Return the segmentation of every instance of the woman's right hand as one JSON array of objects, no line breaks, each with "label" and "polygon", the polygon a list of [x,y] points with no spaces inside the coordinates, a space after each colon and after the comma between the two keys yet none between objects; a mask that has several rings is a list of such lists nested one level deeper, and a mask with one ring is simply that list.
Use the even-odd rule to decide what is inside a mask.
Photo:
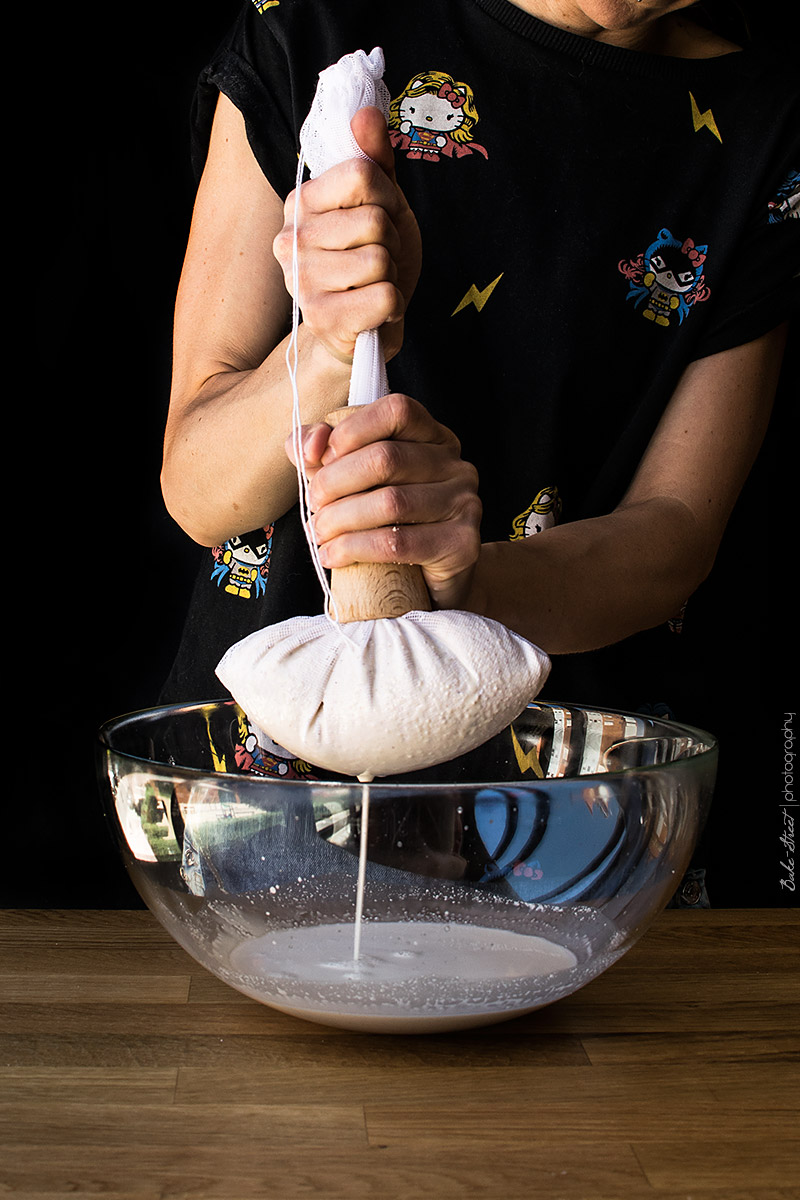
[{"label": "woman's right hand", "polygon": [[[354,136],[371,161],[353,159],[337,165],[301,186],[297,230],[300,305],[304,324],[336,359],[351,362],[358,333],[382,326],[382,344],[388,361],[402,346],[404,315],[420,273],[422,245],[416,220],[396,181],[393,154],[384,118],[377,108],[365,107],[350,122]],[[274,242],[273,249],[291,295],[294,287],[292,267],[296,197],[293,191],[286,200],[284,225]]]}]

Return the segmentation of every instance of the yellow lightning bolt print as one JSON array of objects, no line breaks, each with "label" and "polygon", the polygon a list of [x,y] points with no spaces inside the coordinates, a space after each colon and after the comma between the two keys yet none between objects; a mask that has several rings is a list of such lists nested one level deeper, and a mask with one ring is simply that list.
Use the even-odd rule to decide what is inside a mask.
[{"label": "yellow lightning bolt print", "polygon": [[522,749],[518,740],[513,726],[511,726],[512,743],[517,763],[521,774],[524,774],[527,770],[531,770],[537,778],[544,778],[544,773],[539,762],[537,752],[535,747],[526,753]]},{"label": "yellow lightning bolt print", "polygon": [[690,91],[691,108],[694,131],[698,132],[701,128],[706,127],[722,144],[722,138],[713,115],[711,109],[707,109],[705,112],[701,113],[694,97]]},{"label": "yellow lightning bolt print", "polygon": [[452,316],[473,303],[478,313],[482,310],[492,293],[504,273],[502,273],[481,292],[473,283],[451,315]]},{"label": "yellow lightning bolt print", "polygon": [[213,740],[208,712],[204,713],[205,724],[208,736],[209,746],[212,754],[213,770],[217,772],[227,773],[225,756],[219,754]]},{"label": "yellow lightning bolt print", "polygon": [[271,7],[278,6],[281,0],[253,0],[254,3],[257,10],[260,14]]}]

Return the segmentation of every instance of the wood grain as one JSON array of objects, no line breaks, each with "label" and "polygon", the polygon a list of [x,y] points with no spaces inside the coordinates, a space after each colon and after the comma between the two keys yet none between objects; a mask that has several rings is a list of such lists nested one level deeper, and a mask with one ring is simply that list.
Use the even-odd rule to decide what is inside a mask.
[{"label": "wood grain", "polygon": [[463,1196],[530,1200],[797,1200],[800,1148],[796,1134],[800,962],[797,914],[789,911],[667,912],[619,964],[572,997],[514,1022],[463,1033],[422,1037],[366,1036],[309,1024],[260,1006],[209,976],[179,948],[146,912],[36,912],[0,912],[0,1193],[26,1200],[184,1198],[286,1200],[314,1196],[360,1200],[462,1200]]}]

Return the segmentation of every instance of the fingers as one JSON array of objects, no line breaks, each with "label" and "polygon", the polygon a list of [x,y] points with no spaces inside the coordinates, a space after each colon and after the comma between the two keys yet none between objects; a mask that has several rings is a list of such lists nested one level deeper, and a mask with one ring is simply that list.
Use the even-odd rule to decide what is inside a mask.
[{"label": "fingers", "polygon": [[392,393],[371,404],[357,407],[331,433],[324,461],[326,465],[336,458],[381,441],[393,440],[445,447],[457,458],[460,454],[460,443],[451,430],[436,421],[425,407],[412,398],[399,393]]},{"label": "fingers", "polygon": [[332,508],[326,520],[334,522],[334,511],[339,514],[337,532],[350,517],[347,506],[362,503],[367,524],[386,524],[425,520],[430,497],[408,491],[410,485],[456,484],[466,490],[477,490],[477,475],[472,466],[461,459],[458,439],[448,428],[438,423],[423,406],[409,397],[399,394],[390,394],[370,404],[355,408],[332,430],[319,460],[320,468],[312,482],[310,498],[315,509]]},{"label": "fingers", "polygon": [[353,158],[302,184],[299,195],[291,193],[285,205],[284,225],[273,244],[273,252],[283,271],[288,292],[295,294],[293,267],[295,240],[298,252],[297,298],[306,327],[338,358],[351,358],[357,334],[364,330],[389,326],[382,336],[387,359],[398,351],[402,342],[402,320],[418,278],[421,259],[420,235],[413,214],[395,180],[392,150],[383,116],[377,109],[365,108],[358,112],[352,123],[354,134],[371,161]]},{"label": "fingers", "polygon": [[[309,478],[321,467],[321,460],[327,446],[331,430],[329,426],[323,423],[301,427],[299,441],[304,467]],[[285,440],[285,450],[288,457],[295,466],[299,466],[295,452],[295,437],[291,435]]]},{"label": "fingers", "polygon": [[[471,469],[463,471],[437,481],[418,481],[398,482],[341,498],[319,507],[311,501],[318,543],[323,544],[350,533],[395,527],[405,530],[409,527],[467,518],[471,515],[473,482]],[[411,555],[409,538],[403,533],[405,548],[399,558],[397,545],[392,547],[393,553],[387,561],[421,561]]]},{"label": "fingers", "polygon": [[379,204],[361,204],[357,208],[324,210],[314,215],[314,221],[303,220],[297,230],[297,251],[305,256],[317,252],[335,252],[368,250],[374,246],[380,247],[392,262],[401,254],[401,241],[388,213]]},{"label": "fingers", "polygon": [[392,259],[398,258],[402,251],[400,234],[394,219],[400,216],[402,207],[397,190],[376,164],[362,160],[350,160],[301,185],[299,200],[296,192],[291,192],[284,206],[284,226],[273,242],[273,250],[290,288],[295,235],[294,226],[297,219],[297,243],[301,266],[305,256],[317,252],[340,253],[374,245],[383,247]]},{"label": "fingers", "polygon": [[326,438],[310,426],[304,448],[311,481],[309,493],[314,516],[314,530],[323,566],[333,568],[356,562],[416,563],[422,567],[434,604],[449,608],[466,589],[480,549],[481,504],[477,492],[478,481],[476,469],[461,459],[459,443],[451,431],[434,420],[424,408],[406,396],[390,395],[349,415]]},{"label": "fingers", "polygon": [[[362,330],[400,323],[403,319],[410,290],[400,268],[404,253],[400,233],[391,218],[391,186],[384,173],[373,163],[345,164],[304,185],[297,231],[298,269],[297,298],[307,328],[339,358],[352,358],[356,337]],[[291,196],[287,203],[286,222],[272,249],[283,270],[287,290],[293,294],[294,215]],[[387,354],[397,353],[400,343],[387,345]],[[370,186],[378,179],[379,187]]]},{"label": "fingers", "polygon": [[[441,522],[352,531],[319,545],[320,560],[325,568],[344,567],[356,562],[411,563],[420,565],[434,608],[460,607],[467,592],[480,551],[479,523],[480,507],[474,517],[465,513],[461,519],[452,518]],[[319,537],[317,528],[321,514],[314,517],[314,527]]]},{"label": "fingers", "polygon": [[[461,458],[460,442],[451,431],[434,419],[422,405],[404,395],[392,394],[353,411],[332,430],[326,423],[304,427],[300,436],[304,466],[309,480],[309,498],[314,517],[313,525],[322,565],[330,569],[358,562],[411,563],[421,565],[434,607],[459,607],[468,591],[480,550],[481,503],[478,494],[478,472]],[[294,461],[293,445],[290,438],[286,450]]]},{"label": "fingers", "polygon": [[[391,220],[399,217],[405,208],[402,194],[384,170],[374,162],[362,159],[349,159],[331,168],[320,175],[303,183],[300,192],[301,217],[337,210],[357,208],[364,205],[376,205],[386,210]],[[287,198],[285,206],[285,218],[294,220],[296,196],[294,191]]]},{"label": "fingers", "polygon": [[321,469],[313,477],[309,493],[311,504],[322,520],[317,533],[321,541],[338,535],[348,528],[366,529],[375,526],[437,521],[451,518],[450,491],[477,492],[477,472],[460,458],[460,444],[450,430],[435,421],[421,405],[405,396],[393,394],[356,409],[332,431],[319,461]]},{"label": "fingers", "polygon": [[[424,520],[429,501],[422,495],[411,496],[406,490],[399,490],[396,498],[392,499],[392,489],[404,489],[405,485],[442,483],[459,478],[467,488],[477,486],[477,472],[460,458],[460,444],[450,430],[440,424],[417,402],[401,394],[391,394],[371,404],[349,410],[347,418],[334,429],[323,423],[304,426],[300,433],[304,468],[312,482],[310,498],[314,510],[340,503],[336,511],[340,528],[348,522],[347,501],[357,499],[355,494],[370,493],[376,505],[373,511],[376,524]],[[296,465],[294,438],[286,439],[286,453]],[[384,508],[376,507],[379,499]],[[379,498],[376,489],[382,489]]]}]

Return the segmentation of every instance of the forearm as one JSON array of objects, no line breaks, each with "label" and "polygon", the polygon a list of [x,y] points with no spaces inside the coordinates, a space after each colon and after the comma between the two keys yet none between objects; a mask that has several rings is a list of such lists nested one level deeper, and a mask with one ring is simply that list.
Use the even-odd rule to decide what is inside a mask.
[{"label": "forearm", "polygon": [[483,545],[464,607],[501,622],[552,654],[578,653],[608,645],[673,617],[710,570],[715,553],[697,525],[691,512],[679,499],[657,498],[614,510],[610,515],[553,527],[520,542]]},{"label": "forearm", "polygon": [[[271,523],[288,510],[297,498],[297,475],[285,452],[284,443],[292,428],[292,393],[285,358],[287,340],[278,345],[259,367],[248,370],[223,367],[196,389],[177,378],[165,439],[162,488],[167,509],[189,536],[202,545],[219,545],[231,536]],[[298,387],[303,422],[321,420],[326,413],[347,403],[350,368],[338,362],[301,326],[298,341]],[[192,393],[181,398],[181,389]]]},{"label": "forearm", "polygon": [[596,649],[672,618],[710,571],[734,504],[764,437],[780,367],[786,329],[778,328],[752,342],[689,364],[621,504],[609,515],[554,527],[520,542],[482,546],[467,604],[500,620],[555,655]]}]

